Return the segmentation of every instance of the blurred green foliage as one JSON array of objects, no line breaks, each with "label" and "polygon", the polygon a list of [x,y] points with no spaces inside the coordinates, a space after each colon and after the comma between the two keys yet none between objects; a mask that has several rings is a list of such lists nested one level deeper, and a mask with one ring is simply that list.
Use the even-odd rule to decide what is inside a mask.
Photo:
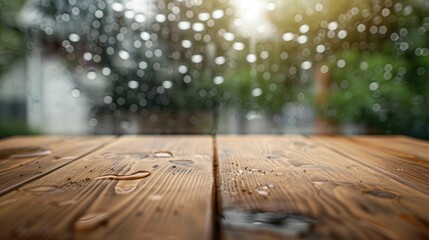
[{"label": "blurred green foliage", "polygon": [[[391,31],[382,38],[371,43],[375,47],[370,51],[362,51],[350,49],[346,50],[338,49],[329,64],[331,82],[327,105],[322,114],[337,123],[349,122],[362,124],[367,127],[369,131],[375,133],[404,134],[422,138],[429,139],[429,83],[429,56],[426,52],[429,48],[429,33],[427,27],[429,8],[421,6],[423,2],[403,0],[395,2],[404,6],[412,6],[412,13],[392,12],[391,18],[397,20],[388,23]],[[347,65],[343,68],[337,68],[337,60],[344,60]],[[394,31],[399,32],[398,38],[390,39]]]},{"label": "blurred green foliage", "polygon": [[[4,0],[0,0],[0,88],[2,84],[2,75],[9,71],[14,64],[24,56],[26,49],[24,35],[17,22],[17,16],[24,3],[27,1],[23,0],[18,0],[12,1]],[[7,116],[3,113],[0,113],[0,138],[16,135],[21,135],[34,134],[36,133],[29,129],[25,119],[17,118],[17,116]]]},{"label": "blurred green foliage", "polygon": [[25,120],[21,119],[8,119],[8,121],[4,123],[0,123],[0,138],[3,138],[11,136],[20,135],[31,135],[42,134],[42,133],[29,128],[27,123]]},{"label": "blurred green foliage", "polygon": [[412,105],[412,100],[416,93],[412,90],[412,86],[404,78],[409,64],[405,59],[397,58],[392,58],[390,54],[376,53],[363,56],[359,51],[347,51],[340,54],[338,57],[346,62],[346,66],[341,69],[336,68],[332,66],[332,80],[328,97],[328,106],[324,111],[327,116],[340,122],[354,122],[362,123],[371,128],[378,129],[385,131],[394,131],[397,133],[405,133],[412,125],[412,116],[410,112]]},{"label": "blurred green foliage", "polygon": [[22,32],[19,28],[16,22],[16,18],[18,13],[22,6],[25,0],[8,1],[9,0],[1,0],[0,3],[0,69],[0,76],[6,72],[25,52],[25,48],[24,37]]}]

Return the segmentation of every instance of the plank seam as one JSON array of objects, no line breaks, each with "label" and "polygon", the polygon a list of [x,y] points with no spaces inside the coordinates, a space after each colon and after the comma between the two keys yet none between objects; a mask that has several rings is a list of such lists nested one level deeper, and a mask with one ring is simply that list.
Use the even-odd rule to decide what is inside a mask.
[{"label": "plank seam", "polygon": [[219,180],[220,182],[219,175],[219,170],[217,144],[217,139],[216,135],[212,135],[213,155],[213,228],[212,226],[213,234],[213,238],[211,239],[220,239],[219,232],[220,234],[220,224],[219,222],[221,203],[219,199],[219,192],[218,192],[220,185]]}]

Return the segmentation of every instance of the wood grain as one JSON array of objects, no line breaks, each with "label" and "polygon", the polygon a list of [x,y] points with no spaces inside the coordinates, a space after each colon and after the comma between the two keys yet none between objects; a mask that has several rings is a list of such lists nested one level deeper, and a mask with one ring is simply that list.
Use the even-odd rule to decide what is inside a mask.
[{"label": "wood grain", "polygon": [[383,149],[383,151],[393,152],[395,154],[403,154],[404,158],[408,158],[411,163],[416,162],[423,163],[422,159],[423,160],[429,163],[429,142],[413,138],[402,136],[356,136],[351,139],[357,141],[364,143],[369,143],[365,146],[371,146]]},{"label": "wood grain", "polygon": [[[363,165],[355,159],[366,161],[365,155],[353,155],[354,159],[348,155],[341,154],[325,146],[318,141],[301,136],[219,136],[216,140],[217,145],[218,177],[218,211],[222,214],[221,227],[221,238],[226,239],[293,239],[298,238],[339,239],[429,239],[429,220],[428,195],[406,184],[400,182],[372,168]],[[372,153],[373,149],[369,148],[365,151]]]},{"label": "wood grain", "polygon": [[[354,138],[338,136],[317,136],[312,138],[329,147],[333,150],[347,156],[355,161],[360,163],[402,183],[425,193],[429,195],[429,162],[415,156],[402,152],[401,147],[394,150],[376,145],[374,145],[375,140],[372,140],[372,143],[360,141],[356,140],[359,138]],[[388,141],[383,141],[385,145],[389,145],[398,142],[393,138]]]},{"label": "wood grain", "polygon": [[26,148],[30,146],[40,147],[48,149],[53,153],[47,155],[22,158],[10,158],[0,159],[0,196],[45,175],[61,167],[66,165],[82,156],[91,152],[102,146],[112,140],[113,136],[95,137],[68,137],[36,136],[34,137],[15,137],[0,141],[0,152],[13,148]]},{"label": "wood grain", "polygon": [[[140,137],[128,136],[119,138],[114,142],[13,192],[0,197],[0,239],[22,238],[27,239],[67,239],[71,238],[80,239],[210,239],[212,235],[213,215],[213,192],[214,186],[212,166],[213,152],[212,138],[203,136],[190,136]],[[108,178],[127,178],[130,180],[116,180]]]}]

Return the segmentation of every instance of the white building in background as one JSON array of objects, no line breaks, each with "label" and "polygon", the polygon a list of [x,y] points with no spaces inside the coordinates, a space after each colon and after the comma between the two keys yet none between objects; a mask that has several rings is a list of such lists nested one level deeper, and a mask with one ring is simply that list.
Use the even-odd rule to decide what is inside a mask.
[{"label": "white building in background", "polygon": [[29,57],[27,67],[27,116],[29,127],[47,134],[84,134],[90,132],[90,127],[88,123],[89,113],[90,108],[87,99],[80,89],[76,86],[76,82],[66,68],[56,56],[48,56],[41,61],[37,58]]},{"label": "white building in background", "polygon": [[[47,134],[87,134],[92,132],[92,128],[89,123],[91,104],[96,104],[102,100],[107,84],[99,73],[96,78],[92,79],[87,78],[86,70],[82,67],[80,73],[71,73],[67,68],[66,64],[63,59],[53,53],[48,54],[42,43],[38,42],[41,36],[37,36],[39,32],[30,30],[33,27],[37,29],[52,20],[37,8],[37,1],[33,0],[27,2],[21,11],[18,21],[22,27],[26,29],[31,36],[32,43],[32,47],[28,52],[26,64],[23,65],[21,71],[25,73],[24,80],[26,88],[20,89],[21,93],[25,91],[27,102],[26,106],[27,112],[27,122],[30,128],[35,131]],[[56,34],[64,34],[65,29],[58,28]],[[7,81],[20,81],[17,79],[8,79]],[[23,78],[17,75],[16,78]]]},{"label": "white building in background", "polygon": [[0,100],[2,107],[1,117],[2,121],[13,121],[20,120],[25,121],[25,117],[30,128],[36,132],[51,134],[83,134],[88,133],[91,129],[88,124],[89,106],[87,99],[83,93],[78,89],[72,75],[67,71],[61,60],[54,56],[50,56],[43,58],[36,53],[27,58],[27,62],[23,61],[19,61],[6,73],[1,77]]}]

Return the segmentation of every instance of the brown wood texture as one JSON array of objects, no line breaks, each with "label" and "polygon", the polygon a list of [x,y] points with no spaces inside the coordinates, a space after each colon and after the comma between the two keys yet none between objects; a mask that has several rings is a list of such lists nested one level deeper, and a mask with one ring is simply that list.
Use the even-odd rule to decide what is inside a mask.
[{"label": "brown wood texture", "polygon": [[429,162],[429,142],[408,137],[402,136],[356,136],[351,139],[369,144],[365,146],[372,146],[383,149],[383,151],[389,152],[393,152],[393,154],[402,154],[403,158],[407,158],[411,161],[424,162],[420,160],[423,160]]},{"label": "brown wood texture", "polygon": [[163,239],[210,239],[212,235],[214,202],[213,150],[212,138],[208,136],[176,136],[138,137],[129,136],[118,138],[112,143],[14,191],[0,197],[0,239]]},{"label": "brown wood texture", "polygon": [[[293,239],[297,238],[324,239],[429,239],[429,205],[428,185],[416,174],[405,181],[397,181],[406,178],[401,171],[386,174],[392,164],[402,164],[400,160],[389,162],[390,153],[384,153],[371,147],[360,148],[360,144],[353,144],[357,149],[342,148],[344,144],[353,145],[341,138],[332,138],[332,144],[327,144],[324,137],[311,138],[300,136],[220,136],[216,139],[218,171],[217,178],[218,210],[221,215],[221,239]],[[425,174],[428,168],[424,165],[417,165],[406,169],[414,168],[422,170],[417,174]],[[404,162],[409,162],[399,155],[395,157]],[[336,140],[342,143],[336,145]],[[410,185],[415,180],[415,186]],[[380,171],[383,167],[388,169]]]},{"label": "brown wood texture", "polygon": [[[322,144],[327,146],[339,153],[347,156],[357,162],[411,187],[423,192],[429,195],[429,162],[426,161],[418,157],[414,157],[409,154],[402,152],[401,147],[394,150],[381,146],[382,142],[375,145],[375,138],[372,143],[360,141],[356,138],[337,136],[321,136],[317,137],[311,137]],[[394,145],[394,143],[398,141],[393,138],[383,142],[386,147],[390,144]],[[408,145],[412,144],[417,145],[417,140],[416,143],[409,143]]]},{"label": "brown wood texture", "polygon": [[[399,136],[384,137],[296,136],[219,136],[214,143],[210,136],[130,136],[114,139],[110,137],[19,137],[0,141],[0,190],[4,192],[0,199],[0,239],[184,239],[209,239],[216,235],[213,228],[216,217],[213,211],[216,203],[220,222],[220,237],[224,239],[298,239],[302,238],[341,239],[429,239],[429,200],[427,142]],[[27,158],[7,158],[1,150],[24,146],[35,146],[52,149],[52,154]],[[214,174],[217,178],[217,199],[214,195]]]},{"label": "brown wood texture", "polygon": [[34,137],[15,137],[0,141],[0,152],[4,152],[10,149],[34,147],[46,148],[51,154],[39,156],[20,158],[7,158],[7,155],[0,159],[0,196],[45,175],[77,159],[78,158],[95,150],[114,138],[110,136],[102,137],[68,137],[36,136]]}]

